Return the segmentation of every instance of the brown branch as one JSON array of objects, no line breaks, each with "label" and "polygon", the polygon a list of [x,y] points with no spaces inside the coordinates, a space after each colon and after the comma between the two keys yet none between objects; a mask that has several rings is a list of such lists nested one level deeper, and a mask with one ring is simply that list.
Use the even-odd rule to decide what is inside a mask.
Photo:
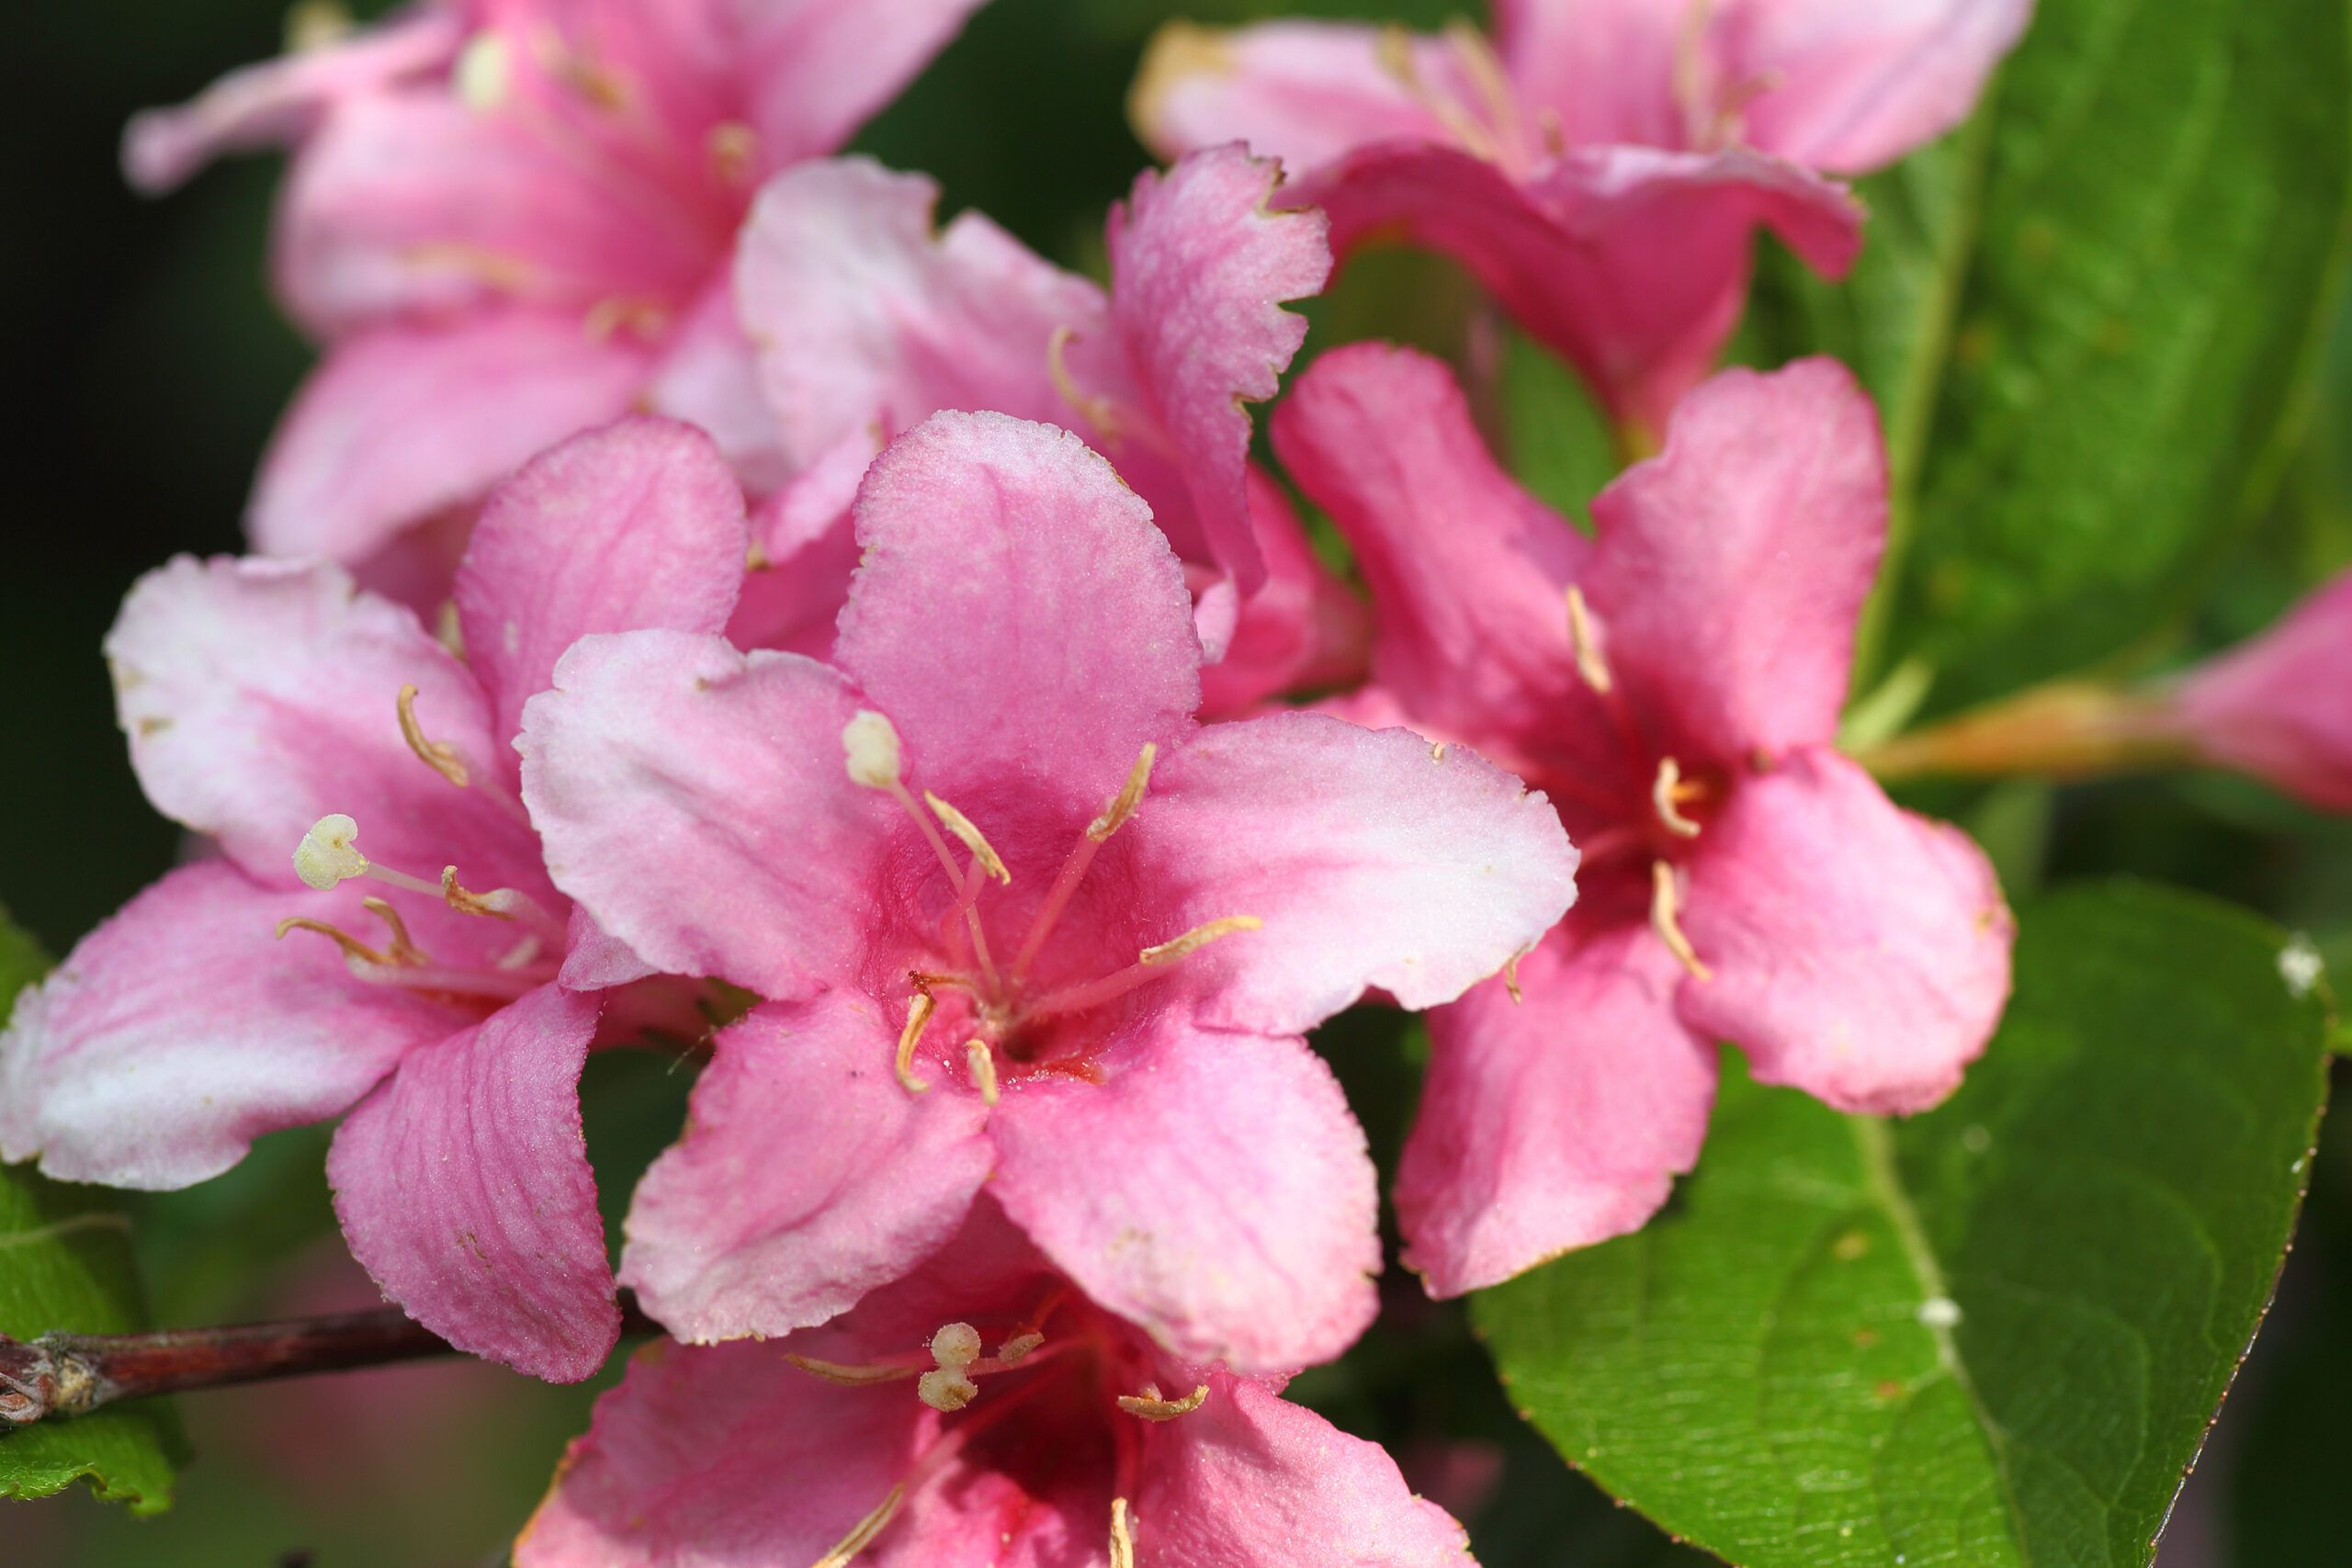
[{"label": "brown branch", "polygon": [[[23,1426],[49,1417],[80,1416],[115,1400],[390,1364],[457,1351],[395,1305],[380,1309],[261,1324],[104,1336],[52,1332],[23,1343],[0,1335],[0,1423]],[[662,1332],[623,1293],[623,1334],[640,1337]]]}]

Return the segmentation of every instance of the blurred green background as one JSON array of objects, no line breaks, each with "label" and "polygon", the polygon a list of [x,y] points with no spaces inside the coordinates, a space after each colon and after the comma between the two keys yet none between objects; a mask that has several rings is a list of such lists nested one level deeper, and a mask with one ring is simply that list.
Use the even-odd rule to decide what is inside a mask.
[{"label": "blurred green background", "polygon": [[[0,776],[0,900],[58,953],[172,861],[176,833],[144,806],[125,761],[97,644],[132,578],[174,552],[233,550],[252,466],[308,355],[268,301],[262,266],[276,160],[232,162],[160,204],[133,198],[114,163],[123,120],[279,47],[284,7],[274,0],[93,0],[24,9],[0,104],[10,123],[0,263],[12,377],[25,400],[7,421],[10,553],[0,626],[9,764]],[[183,1400],[196,1452],[173,1513],[142,1523],[80,1495],[0,1508],[0,1561],[28,1565],[316,1563],[340,1568],[500,1562],[594,1390],[560,1390],[456,1360]],[[940,178],[949,210],[980,206],[1035,246],[1076,266],[1098,266],[1102,212],[1145,161],[1120,112],[1141,42],[1160,19],[1315,11],[1442,20],[1445,4],[995,0],[907,96],[860,139],[863,150]],[[2305,1223],[2273,1314],[2166,1537],[2163,1568],[2338,1562],[2352,1533],[2352,1492],[2340,1479],[2352,1393],[2352,1130],[2324,1145]],[[1488,1568],[1555,1563],[1597,1568],[1700,1562],[1600,1495],[1518,1428],[1461,1316],[1392,1278],[1391,1312],[1358,1352],[1296,1387],[1345,1427],[1391,1444],[1414,1483],[1465,1517]],[[2025,784],[1921,797],[1985,838],[2015,895],[2042,880],[2123,870],[2217,893],[2312,934],[2339,975],[2352,972],[2352,829],[2234,781],[2187,777],[2051,791]],[[161,1323],[192,1324],[372,1303],[375,1293],[336,1240],[321,1169],[322,1133],[277,1134],[233,1174],[190,1192],[136,1200],[139,1240]],[[2224,642],[2261,625],[2301,587],[2352,558],[2352,331],[2337,330],[2312,430],[2269,514],[2217,574],[2185,648]],[[619,1053],[594,1062],[582,1092],[610,1209],[677,1124],[687,1080],[661,1061]],[[1372,257],[1317,308],[1311,348],[1375,330],[1446,343],[1466,293],[1442,267],[1407,258]],[[1410,1107],[1413,1042],[1392,1020],[1355,1016],[1325,1032],[1377,1146],[1393,1151]]]}]

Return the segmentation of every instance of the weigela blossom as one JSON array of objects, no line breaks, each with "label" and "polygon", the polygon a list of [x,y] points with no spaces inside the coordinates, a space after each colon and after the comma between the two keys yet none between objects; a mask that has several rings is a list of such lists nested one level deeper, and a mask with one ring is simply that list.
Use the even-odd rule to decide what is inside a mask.
[{"label": "weigela blossom", "polygon": [[[278,213],[274,269],[278,293],[299,323],[330,346],[272,441],[251,507],[251,541],[260,551],[368,563],[408,527],[469,502],[535,452],[639,407],[687,418],[715,434],[752,483],[781,479],[730,297],[729,257],[752,193],[769,173],[835,150],[947,39],[981,0],[683,0],[646,6],[592,0],[428,0],[367,31],[304,40],[289,57],[233,73],[184,108],[139,116],[126,138],[125,163],[135,184],[168,188],[220,150],[290,138],[300,146]],[[447,576],[402,551],[383,572],[404,570],[438,592]]]},{"label": "weigela blossom", "polygon": [[535,460],[492,495],[458,577],[452,652],[407,609],[363,592],[333,564],[182,558],[140,581],[106,644],[135,772],[156,807],[209,839],[217,854],[171,872],[80,943],[51,977],[21,998],[0,1045],[0,1158],[34,1156],[57,1178],[147,1189],[183,1187],[231,1167],[259,1134],[349,1112],[328,1156],[337,1209],[355,1255],[413,1315],[459,1347],[559,1381],[588,1376],[610,1349],[620,1323],[576,1104],[576,1079],[601,1019],[661,998],[604,990],[650,974],[555,890],[522,804],[513,740],[525,697],[544,686],[559,653],[582,633],[650,627],[708,633],[726,624],[748,546],[742,498],[721,456],[700,432],[648,418],[583,435]]},{"label": "weigela blossom", "polygon": [[2352,571],[2345,571],[2313,592],[2270,629],[2183,675],[2172,688],[2165,707],[2199,761],[2252,774],[2321,808],[2352,812]]},{"label": "weigela blossom", "polygon": [[[737,640],[823,654],[855,552],[848,547],[847,492],[879,442],[942,409],[990,410],[1072,427],[1113,460],[1185,562],[1211,666],[1202,672],[1211,712],[1234,712],[1277,690],[1337,684],[1359,675],[1365,637],[1363,607],[1318,565],[1282,491],[1249,463],[1250,401],[1269,400],[1305,335],[1306,321],[1281,304],[1319,292],[1331,267],[1321,213],[1269,211],[1280,170],[1232,145],[1193,154],[1162,175],[1147,171],[1108,219],[1109,289],[1058,269],[975,211],[933,231],[937,186],[921,175],[893,174],[866,160],[814,161],[781,174],[762,191],[738,254],[739,301],[789,465],[813,477],[771,511],[766,553],[778,569],[752,586]],[[833,505],[811,507],[808,493],[831,491]]]},{"label": "weigela blossom", "polygon": [[1467,739],[1548,791],[1584,853],[1579,905],[1515,971],[1431,1016],[1432,1066],[1397,1190],[1409,1261],[1442,1295],[1496,1282],[1560,1251],[1640,1226],[1698,1155],[1713,1091],[1716,1041],[1736,1043],[1760,1081],[1796,1086],[1847,1111],[1910,1112],[1938,1101],[1984,1046],[2006,998],[2013,926],[1986,859],[1962,832],[1899,811],[1831,742],[1846,691],[1853,626],[1883,547],[1887,479],[1874,411],[1846,370],[1817,359],[1770,375],[1727,371],[1693,391],[1676,412],[1661,456],[1633,467],[1596,499],[1589,540],[1503,475],[1481,446],[1458,388],[1435,361],[1376,344],[1329,354],[1302,379],[1272,422],[1277,455],[1355,546],[1375,599],[1374,683],[1343,705],[1370,722],[1408,721],[1438,740]]},{"label": "weigela blossom", "polygon": [[1280,1397],[1281,1379],[1246,1377],[1171,1356],[1072,1286],[984,1196],[950,1242],[913,1276],[876,1292],[841,1320],[775,1342],[696,1348],[662,1341],[637,1355],[622,1384],[599,1401],[592,1432],[573,1445],[553,1489],[514,1549],[518,1568],[643,1568],[690,1562],[737,1568],[933,1568],[944,1564],[1088,1564],[1124,1568],[1437,1568],[1468,1562],[1463,1528],[1435,1505],[1411,1495],[1387,1455]]},{"label": "weigela blossom", "polygon": [[1575,856],[1548,802],[1476,755],[1302,712],[1198,729],[1200,649],[1182,568],[1143,502],[1076,435],[999,414],[940,413],[876,460],[855,506],[859,567],[831,663],[660,631],[582,638],[525,713],[523,787],[556,882],[631,949],[671,973],[717,976],[766,998],[718,1036],[684,1135],[637,1190],[620,1275],[652,1314],[689,1341],[783,1334],[828,1320],[948,1243],[982,1188],[1096,1304],[1137,1323],[1175,1355],[1258,1372],[1335,1355],[1370,1321],[1378,1256],[1373,1171],[1337,1082],[1298,1035],[1375,986],[1412,1008],[1451,999],[1535,941],[1572,900]]},{"label": "weigela blossom", "polygon": [[1454,255],[1487,285],[1522,325],[1577,365],[1616,419],[1645,442],[1712,364],[1742,309],[1755,231],[1768,226],[1819,272],[1840,276],[1857,253],[1861,208],[1829,175],[1873,170],[1959,122],[2030,17],[2031,0],[1497,0],[1494,40],[1462,24],[1435,38],[1363,25],[1280,20],[1218,33],[1180,25],[1162,32],[1130,99],[1138,135],[1164,157],[1239,136],[1294,172],[1282,199],[1328,210],[1336,249],[1399,235]]}]

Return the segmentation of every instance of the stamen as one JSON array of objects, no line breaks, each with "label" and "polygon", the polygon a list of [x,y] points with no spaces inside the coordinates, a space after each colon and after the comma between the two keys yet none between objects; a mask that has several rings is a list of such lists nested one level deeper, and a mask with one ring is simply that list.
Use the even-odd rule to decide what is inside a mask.
[{"label": "stamen", "polygon": [[1704,983],[1712,979],[1712,970],[1701,961],[1679,924],[1676,873],[1670,864],[1663,860],[1653,862],[1653,891],[1651,922],[1658,936],[1693,977]]},{"label": "stamen", "polygon": [[927,1091],[929,1083],[915,1075],[912,1069],[913,1054],[923,1032],[935,1009],[936,1003],[927,991],[917,990],[912,998],[908,1018],[899,1041],[894,1069],[899,1081],[908,1092],[918,1094]]},{"label": "stamen", "polygon": [[1050,334],[1047,352],[1049,376],[1057,393],[1069,407],[1093,426],[1104,441],[1115,441],[1121,434],[1115,406],[1107,396],[1085,394],[1068,367],[1066,347],[1079,333],[1067,324],[1057,324]]},{"label": "stamen", "polygon": [[1523,1004],[1523,997],[1518,976],[1518,964],[1522,954],[1514,953],[1506,962],[1502,970],[1502,976],[1507,992],[1515,1005]]},{"label": "stamen", "polygon": [[369,871],[369,862],[356,847],[357,826],[354,818],[341,814],[331,814],[319,819],[307,832],[293,853],[293,863],[302,883],[315,890],[328,891],[347,878],[363,875]]},{"label": "stamen", "polygon": [[1671,834],[1687,839],[1695,838],[1702,832],[1700,824],[1683,815],[1678,805],[1679,799],[1693,797],[1699,792],[1683,784],[1678,761],[1672,756],[1660,759],[1652,791],[1653,804],[1660,822]]},{"label": "stamen", "polygon": [[994,1107],[1000,1100],[1000,1088],[991,1049],[984,1039],[975,1037],[967,1043],[967,1069],[971,1079],[982,1098],[984,1105]]},{"label": "stamen", "polygon": [[469,110],[484,114],[495,111],[505,102],[510,85],[510,59],[506,40],[495,32],[486,30],[474,35],[462,49],[452,70],[452,86],[456,96]]},{"label": "stamen", "polygon": [[462,661],[467,658],[460,613],[454,599],[444,599],[436,614],[435,630],[435,640],[455,658]]},{"label": "stamen", "polygon": [[967,1367],[980,1357],[982,1343],[978,1331],[968,1324],[958,1321],[946,1324],[935,1332],[929,1348],[935,1363],[941,1368],[960,1369]]},{"label": "stamen", "polygon": [[960,810],[927,790],[922,798],[940,820],[973,854],[1000,885],[1009,885],[1009,872],[1002,861],[975,824]]},{"label": "stamen", "polygon": [[1172,1420],[1198,1409],[1207,1397],[1209,1390],[1206,1384],[1198,1385],[1190,1394],[1172,1400],[1162,1397],[1157,1384],[1148,1383],[1140,1394],[1118,1396],[1115,1403],[1122,1411],[1144,1419],[1159,1422]]},{"label": "stamen", "polygon": [[923,1404],[944,1414],[965,1409],[978,1393],[978,1385],[960,1368],[940,1367],[922,1374],[918,1381],[918,1394]]},{"label": "stamen", "polygon": [[402,736],[414,754],[457,787],[465,788],[469,784],[469,775],[455,747],[447,742],[434,742],[426,738],[413,710],[419,689],[414,684],[403,684],[398,691],[396,705]]},{"label": "stamen", "polygon": [[425,955],[413,942],[401,915],[388,901],[372,896],[362,898],[362,907],[386,924],[391,938],[387,950],[393,962],[406,964],[420,965],[426,962]]},{"label": "stamen", "polygon": [[917,1376],[921,1370],[918,1366],[883,1363],[854,1364],[834,1362],[786,1352],[784,1358],[792,1365],[821,1380],[840,1386],[857,1387],[875,1385]]},{"label": "stamen", "polygon": [[742,121],[729,120],[713,127],[708,134],[707,147],[713,171],[721,183],[732,186],[746,185],[756,171],[760,141],[754,129]]},{"label": "stamen", "polygon": [[1156,758],[1157,743],[1148,742],[1143,745],[1127,778],[1118,794],[1107,804],[1103,812],[1090,823],[1085,836],[1096,843],[1106,841],[1135,814],[1146,792]]},{"label": "stamen", "polygon": [[1133,1540],[1128,1521],[1128,1503],[1126,1497],[1119,1496],[1113,1500],[1110,1534],[1110,1568],[1134,1568],[1135,1561]]},{"label": "stamen", "polygon": [[1045,1336],[1038,1330],[1031,1329],[1006,1339],[999,1348],[996,1359],[1001,1365],[1010,1368],[1018,1365],[1045,1343]]},{"label": "stamen", "polygon": [[461,914],[510,920],[530,927],[543,941],[561,945],[569,939],[565,926],[527,894],[508,886],[477,894],[459,886],[456,866],[444,866],[439,886],[440,895],[448,907]]},{"label": "stamen", "polygon": [[1520,124],[1517,96],[1499,58],[1485,33],[1468,21],[1458,17],[1449,19],[1443,28],[1445,39],[1453,47],[1459,66],[1471,82],[1497,131],[1509,135],[1517,132]]},{"label": "stamen", "polygon": [[1168,942],[1144,948],[1137,956],[1142,965],[1156,967],[1170,964],[1230,934],[1261,929],[1264,922],[1258,917],[1242,915],[1220,918],[1202,924]]},{"label": "stamen", "polygon": [[284,918],[276,926],[276,938],[281,941],[290,931],[302,930],[326,936],[334,942],[348,959],[360,963],[387,967],[394,966],[397,962],[392,955],[369,947],[334,925],[311,918],[296,916]]},{"label": "stamen", "polygon": [[903,1501],[907,1486],[902,1483],[892,1486],[879,1505],[857,1523],[844,1538],[813,1564],[811,1568],[846,1568],[853,1559],[876,1538],[890,1522]]},{"label": "stamen", "polygon": [[1598,694],[1608,695],[1613,688],[1613,680],[1602,652],[1599,631],[1578,586],[1571,585],[1566,590],[1566,601],[1576,666],[1580,678]]},{"label": "stamen", "polygon": [[1413,36],[1398,23],[1384,25],[1375,43],[1375,56],[1380,68],[1403,86],[1408,96],[1476,157],[1498,162],[1498,148],[1492,135],[1465,107],[1422,81],[1413,52]]},{"label": "stamen", "polygon": [[590,342],[601,344],[608,342],[625,329],[643,340],[656,340],[670,325],[670,312],[660,300],[639,297],[616,295],[605,297],[592,305],[583,320],[583,330]]}]

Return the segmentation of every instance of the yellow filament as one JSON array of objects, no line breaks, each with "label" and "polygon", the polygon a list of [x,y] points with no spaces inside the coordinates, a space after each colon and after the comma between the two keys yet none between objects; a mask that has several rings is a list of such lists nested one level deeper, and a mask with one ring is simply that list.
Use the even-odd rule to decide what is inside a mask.
[{"label": "yellow filament", "polygon": [[1697,837],[1701,831],[1700,824],[1681,814],[1677,801],[1694,795],[1698,792],[1682,783],[1677,760],[1668,756],[1660,761],[1653,787],[1653,803],[1661,823],[1672,834],[1686,839]]},{"label": "yellow filament", "polygon": [[1118,1396],[1115,1403],[1122,1411],[1147,1420],[1161,1422],[1176,1419],[1199,1408],[1205,1400],[1209,1391],[1206,1384],[1198,1385],[1190,1394],[1172,1400],[1162,1397],[1156,1384],[1147,1384],[1141,1394]]},{"label": "yellow filament", "polygon": [[1599,635],[1580,589],[1571,584],[1566,592],[1566,607],[1577,670],[1580,677],[1597,694],[1606,695],[1613,689],[1613,680],[1601,651]]},{"label": "yellow filament", "polygon": [[393,966],[399,962],[392,955],[374,949],[331,924],[307,917],[288,917],[278,922],[276,929],[276,937],[281,941],[291,930],[302,930],[326,936],[349,958],[381,966]]},{"label": "yellow filament", "polygon": [[916,1377],[922,1369],[912,1366],[849,1364],[829,1361],[787,1352],[784,1358],[795,1367],[823,1381],[842,1386],[856,1387],[873,1385]]},{"label": "yellow filament", "polygon": [[999,1348],[996,1358],[1001,1366],[1009,1367],[1017,1365],[1044,1344],[1045,1337],[1042,1332],[1032,1329],[1008,1338]]},{"label": "yellow filament", "polygon": [[913,1054],[936,1005],[933,998],[926,992],[918,991],[912,998],[908,1018],[898,1044],[894,1071],[901,1086],[910,1093],[923,1093],[930,1088],[927,1081],[916,1076],[912,1067]]},{"label": "yellow filament", "polygon": [[454,747],[448,743],[431,741],[425,735],[414,712],[418,688],[413,684],[403,684],[397,694],[396,705],[401,730],[413,753],[457,787],[465,788],[469,784],[469,773]]},{"label": "yellow filament", "polygon": [[1712,979],[1712,970],[1700,960],[1679,923],[1675,873],[1671,865],[1663,860],[1653,863],[1653,891],[1651,922],[1658,936],[1694,978],[1704,982]]},{"label": "yellow filament", "polygon": [[967,1043],[967,1066],[971,1079],[986,1105],[993,1107],[999,1102],[1000,1089],[992,1052],[985,1040],[976,1037]]},{"label": "yellow filament", "polygon": [[1142,748],[1127,779],[1119,792],[1107,805],[1102,814],[1091,821],[1086,830],[1088,838],[1098,843],[1107,840],[1134,815],[1144,795],[1156,757],[1156,743],[1147,742]]},{"label": "yellow filament", "polygon": [[402,919],[395,908],[382,898],[369,897],[362,898],[362,907],[381,920],[388,928],[390,939],[387,948],[392,962],[419,966],[425,962],[424,955],[413,941]]},{"label": "yellow filament", "polygon": [[893,1518],[904,1497],[903,1483],[892,1487],[880,1504],[867,1515],[838,1543],[814,1564],[812,1568],[844,1568],[854,1557],[876,1539]]},{"label": "yellow filament", "polygon": [[1134,1568],[1135,1562],[1133,1540],[1128,1520],[1128,1501],[1123,1497],[1114,1497],[1112,1506],[1110,1539],[1110,1568]]},{"label": "yellow filament", "polygon": [[1514,953],[1503,965],[1502,976],[1505,987],[1514,1004],[1520,1004],[1524,1001],[1518,976],[1518,964],[1522,954]]},{"label": "yellow filament", "polygon": [[1230,934],[1261,929],[1264,923],[1259,917],[1241,915],[1215,919],[1194,928],[1166,942],[1142,949],[1138,955],[1139,962],[1146,966],[1159,966],[1175,963],[1212,942]]},{"label": "yellow filament", "polygon": [[958,809],[926,790],[922,798],[944,825],[978,858],[987,874],[1002,885],[1010,882],[1008,869],[976,825]]},{"label": "yellow filament", "polygon": [[1055,328],[1049,339],[1047,354],[1049,375],[1058,395],[1074,411],[1094,426],[1104,440],[1114,440],[1120,432],[1114,404],[1106,397],[1086,394],[1079,386],[1067,362],[1067,346],[1078,334],[1073,328],[1062,323]]}]

